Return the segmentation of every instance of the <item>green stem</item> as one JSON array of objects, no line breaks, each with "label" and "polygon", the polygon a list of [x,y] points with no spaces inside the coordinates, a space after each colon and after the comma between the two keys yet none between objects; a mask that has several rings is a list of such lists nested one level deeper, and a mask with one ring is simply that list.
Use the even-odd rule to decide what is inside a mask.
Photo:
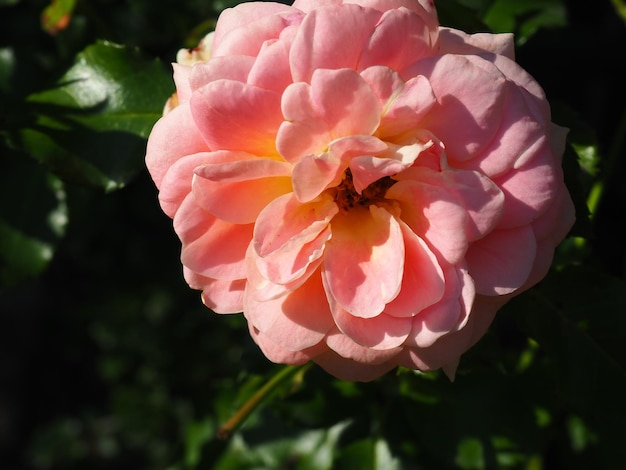
[{"label": "green stem", "polygon": [[303,366],[286,366],[282,368],[266,383],[240,408],[236,411],[234,415],[219,428],[216,436],[220,439],[228,439],[236,429],[240,427],[248,416],[282,384],[299,373],[302,375],[313,363],[308,363]]}]

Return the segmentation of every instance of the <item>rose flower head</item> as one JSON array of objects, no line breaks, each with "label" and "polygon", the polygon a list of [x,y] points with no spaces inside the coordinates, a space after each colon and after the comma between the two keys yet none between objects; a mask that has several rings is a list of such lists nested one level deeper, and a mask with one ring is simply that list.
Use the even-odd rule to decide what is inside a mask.
[{"label": "rose flower head", "polygon": [[550,109],[540,85],[514,62],[511,34],[468,34],[439,25],[433,1],[426,0],[296,0],[293,6],[276,3],[245,3],[224,11],[212,32],[197,50],[182,52],[173,68],[177,91],[149,137],[146,164],[159,191],[159,200],[182,243],[181,259],[187,284],[201,291],[204,304],[217,313],[244,313],[253,339],[272,362],[298,365],[313,360],[332,375],[347,380],[371,380],[398,366],[424,371],[441,368],[453,378],[460,356],[485,333],[498,308],[517,294],[537,283],[548,271],[555,248],[573,224],[574,212],[560,166],[566,132],[551,124]]}]

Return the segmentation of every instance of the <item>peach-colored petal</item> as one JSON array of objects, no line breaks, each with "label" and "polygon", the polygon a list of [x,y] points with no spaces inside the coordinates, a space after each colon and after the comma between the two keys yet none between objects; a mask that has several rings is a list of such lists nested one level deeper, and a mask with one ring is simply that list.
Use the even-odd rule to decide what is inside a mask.
[{"label": "peach-colored petal", "polygon": [[322,342],[304,350],[294,351],[284,348],[272,341],[268,336],[261,332],[250,323],[248,325],[251,336],[263,353],[270,361],[281,364],[300,365],[304,364],[314,358],[328,350],[327,346]]},{"label": "peach-colored petal", "polygon": [[475,292],[473,280],[466,271],[451,267],[446,270],[445,283],[445,292],[441,301],[423,310],[413,319],[412,330],[405,344],[410,347],[428,348],[440,338],[445,335],[463,328],[468,320],[475,297]]},{"label": "peach-colored petal", "polygon": [[436,103],[436,99],[429,82],[424,76],[418,76],[410,79],[388,100],[385,106],[384,113],[377,134],[383,136],[395,136],[415,129],[415,125],[423,118]]},{"label": "peach-colored petal", "polygon": [[439,31],[440,50],[445,53],[456,54],[478,55],[485,56],[485,52],[492,54],[503,55],[514,61],[515,48],[513,33],[508,33],[495,34],[483,33],[468,34],[462,31],[456,29],[441,27]]},{"label": "peach-colored petal", "polygon": [[[402,218],[418,236],[427,241],[431,250],[451,264],[455,264],[461,260],[467,250],[468,242],[465,230],[468,225],[468,214],[462,203],[446,186],[442,179],[437,178],[433,183],[409,179],[399,181],[387,191],[387,198],[399,200],[402,213]],[[427,169],[420,169],[422,174],[427,173]]]},{"label": "peach-colored petal", "polygon": [[278,197],[291,191],[291,182],[289,177],[290,165],[275,160],[259,158],[240,152],[229,153],[233,161],[211,163],[200,166],[195,171],[192,188],[198,204],[214,215],[232,223],[252,223],[263,209],[272,201]]},{"label": "peach-colored petal", "polygon": [[[332,186],[337,186],[343,179],[345,170],[350,162],[354,162],[361,156],[381,153],[388,149],[388,145],[373,136],[358,136],[341,138],[330,143],[328,151],[318,155],[310,154],[299,160],[294,166],[292,175],[294,192],[299,201],[308,202],[319,196],[324,190]],[[364,185],[356,188],[359,192]],[[355,182],[355,187],[360,183]]]},{"label": "peach-colored petal", "polygon": [[444,276],[438,261],[425,242],[418,237],[404,222],[400,222],[400,227],[402,231],[405,249],[404,270],[400,292],[397,297],[387,304],[384,312],[389,315],[399,317],[410,317],[415,315],[425,308],[436,303],[442,298],[445,289]]},{"label": "peach-colored petal", "polygon": [[505,197],[501,189],[490,179],[478,172],[468,171],[449,170],[442,173],[450,189],[459,199],[462,203],[469,216],[466,231],[468,240],[472,241],[482,237],[495,228],[500,221],[504,208]]},{"label": "peach-colored petal", "polygon": [[189,66],[172,63],[173,73],[173,77],[176,87],[176,92],[178,100],[179,105],[182,103],[188,102],[192,94],[192,90],[189,82],[189,78],[191,73],[192,68]]},{"label": "peach-colored petal", "polygon": [[400,227],[398,223],[386,209],[370,205],[370,209],[356,209],[345,214],[337,215],[332,223],[332,237],[326,245],[326,251],[322,274],[328,297],[333,299],[344,309],[352,315],[363,318],[371,318],[380,314],[387,303],[394,299],[399,293],[404,267],[404,244]]},{"label": "peach-colored petal", "polygon": [[519,87],[518,89],[534,119],[538,122],[542,123],[546,130],[551,125],[550,120],[550,107],[543,90],[537,82],[523,69],[515,62],[509,58],[503,55],[497,55],[492,58],[493,63],[506,77],[510,81],[514,83]]},{"label": "peach-colored petal", "polygon": [[275,343],[283,348],[294,351],[304,350],[317,344],[325,338],[327,332],[334,327],[334,322],[327,302],[324,293],[319,272],[314,275],[297,289],[281,297],[268,301],[259,301],[252,296],[246,294],[244,314],[250,323]]},{"label": "peach-colored petal", "polygon": [[397,361],[393,358],[380,364],[362,363],[349,359],[344,358],[332,350],[328,350],[318,355],[314,359],[315,363],[321,366],[325,371],[334,376],[343,380],[364,382],[368,382],[373,380],[388,372],[397,366]]},{"label": "peach-colored petal", "polygon": [[216,182],[234,182],[245,181],[267,177],[290,176],[292,166],[284,162],[267,158],[261,158],[241,152],[232,152],[233,158],[237,155],[241,159],[234,159],[230,161],[218,162],[211,162],[197,167],[194,172],[198,177]]},{"label": "peach-colored petal", "polygon": [[280,297],[284,297],[287,294],[297,289],[302,285],[317,271],[321,264],[322,258],[315,260],[309,264],[305,272],[293,281],[283,284],[278,284],[271,281],[260,272],[258,265],[258,256],[254,249],[251,243],[246,256],[247,276],[248,282],[245,294],[259,302],[271,301]]},{"label": "peach-colored petal", "polygon": [[[424,75],[428,80],[437,99],[437,103],[419,125],[429,130],[444,142],[449,159],[462,161],[470,158],[491,143],[498,128],[502,112],[506,79],[492,63],[478,56],[450,55],[436,56],[417,62],[400,74],[404,76]],[[471,88],[466,85],[472,83]]]},{"label": "peach-colored petal", "polygon": [[308,13],[301,23],[290,52],[290,59],[292,74],[294,82],[310,82],[314,73],[321,69],[338,69],[345,68],[356,69],[360,56],[374,28],[382,15],[380,11],[360,7],[356,5],[345,4],[334,6],[327,6],[315,9]]},{"label": "peach-colored petal", "polygon": [[211,150],[198,130],[192,117],[188,104],[181,104],[159,120],[154,127],[147,142],[146,159],[146,165],[157,187],[160,188],[162,179],[172,164],[181,158],[185,156]]},{"label": "peach-colored petal", "polygon": [[568,194],[564,182],[557,186],[557,193],[550,208],[539,217],[533,221],[532,226],[537,240],[548,240],[555,246],[565,237],[573,225],[575,220],[575,209],[572,201]]},{"label": "peach-colored petal", "polygon": [[192,189],[192,181],[194,176],[194,172],[197,168],[210,163],[213,164],[228,162],[239,159],[246,159],[257,158],[251,155],[239,152],[233,152],[219,151],[217,152],[203,152],[185,156],[174,162],[163,176],[159,196],[159,200],[165,213],[173,217],[175,213],[182,201]]},{"label": "peach-colored petal", "polygon": [[399,365],[424,371],[434,370],[446,366],[446,373],[452,380],[460,356],[483,336],[491,323],[497,311],[510,298],[504,297],[493,297],[477,296],[466,325],[458,331],[450,333],[441,337],[433,344],[427,348],[405,348],[397,357]]},{"label": "peach-colored petal", "polygon": [[342,332],[337,328],[332,329],[334,330],[329,331],[325,341],[332,350],[344,358],[353,360],[358,362],[372,365],[386,362],[391,359],[399,353],[402,348],[396,347],[374,349],[358,343],[354,341],[351,337]]},{"label": "peach-colored petal", "polygon": [[401,70],[423,57],[431,55],[436,52],[435,45],[431,43],[431,32],[421,16],[407,8],[401,7],[386,11],[372,32],[360,56],[356,69],[361,70],[374,65],[384,65],[397,70]]},{"label": "peach-colored petal", "polygon": [[292,5],[295,8],[307,13],[315,9],[320,8],[324,6],[335,5],[340,5],[344,3],[344,0],[295,0]]},{"label": "peach-colored petal", "polygon": [[279,198],[260,215],[255,226],[255,250],[260,257],[264,257],[293,243],[297,247],[303,241],[310,241],[323,231],[338,210],[332,199],[328,196],[321,198],[317,201],[306,204],[300,204],[291,192]]},{"label": "peach-colored petal", "polygon": [[173,163],[166,172],[163,177],[159,194],[159,200],[162,210],[169,216],[173,218],[185,198],[192,190],[192,182],[194,171],[197,167],[204,164],[211,159],[211,152],[203,152],[182,157]]},{"label": "peach-colored petal", "polygon": [[506,230],[496,230],[484,238],[473,243],[467,253],[466,258],[469,272],[475,282],[477,292],[484,295],[501,295],[513,292],[525,283],[532,269],[536,254],[536,241],[531,227],[525,226]]},{"label": "peach-colored petal", "polygon": [[503,105],[503,112],[500,122],[500,127],[496,133],[492,143],[479,152],[470,160],[459,161],[451,158],[451,161],[456,167],[477,170],[492,178],[498,177],[514,168],[519,168],[524,165],[543,149],[546,141],[545,127],[535,119],[520,91],[512,82],[506,82]]},{"label": "peach-colored petal", "polygon": [[251,85],[281,93],[292,83],[291,78],[289,60],[289,55],[290,41],[284,39],[279,40],[269,41],[264,44],[255,60],[247,81]]},{"label": "peach-colored petal", "polygon": [[223,79],[212,82],[195,91],[190,101],[191,111],[198,129],[213,150],[220,150],[224,149],[248,152],[261,156],[270,156],[276,154],[275,140],[276,130],[283,118],[280,108],[280,94],[267,90],[236,81]]},{"label": "peach-colored petal", "polygon": [[192,91],[197,90],[212,82],[223,79],[231,80],[245,83],[246,82],[251,69],[255,63],[254,58],[247,56],[231,56],[227,57],[216,57],[209,61],[196,64],[192,67],[189,77],[189,85]]},{"label": "peach-colored petal", "polygon": [[343,137],[358,135],[371,135],[379,124],[380,106],[379,101],[371,89],[358,73],[350,69],[330,70],[321,69],[313,73],[310,85],[305,83],[294,83],[285,90],[282,99],[282,111],[286,120],[281,124],[277,137],[277,149],[286,160],[296,163],[300,158],[310,154],[319,154],[325,151],[330,142]]},{"label": "peach-colored petal", "polygon": [[399,173],[413,165],[415,161],[425,150],[429,149],[432,143],[424,143],[415,141],[407,145],[390,145],[382,152],[378,156],[366,155],[357,156],[351,159],[349,166],[351,170],[355,190],[360,193],[372,183],[387,176],[391,176]]},{"label": "peach-colored petal", "polygon": [[192,197],[188,197],[181,206],[174,219],[174,226],[177,233],[183,242],[181,261],[185,266],[203,276],[217,279],[228,280],[241,279],[246,277],[245,258],[246,250],[252,239],[253,224],[244,225],[232,224],[216,218],[202,209],[196,204]]},{"label": "peach-colored petal", "polygon": [[392,316],[382,313],[373,317],[364,318],[355,316],[345,311],[341,306],[335,305],[331,302],[331,307],[334,320],[341,332],[358,344],[367,348],[374,350],[387,350],[396,348],[402,345],[410,333],[412,325],[412,319],[409,317],[398,317]]},{"label": "peach-colored petal", "polygon": [[337,207],[330,197],[323,198],[317,201],[301,205],[291,193],[278,198],[259,215],[254,232],[254,248],[257,255],[256,265],[260,273],[267,279],[274,283],[281,284],[288,284],[293,282],[309,271],[311,263],[319,264],[325,248],[325,244],[331,237],[329,222],[337,212]]},{"label": "peach-colored petal", "polygon": [[265,41],[278,38],[282,30],[293,24],[299,24],[304,14],[296,9],[283,4],[272,2],[255,2],[253,3],[243,3],[223,11],[218,19],[213,40],[213,48],[212,53],[213,57],[243,55],[256,56]]},{"label": "peach-colored petal", "polygon": [[232,313],[239,313],[243,311],[243,297],[246,283],[245,279],[234,280],[230,281],[211,279],[194,272],[188,268],[184,267],[184,276],[191,288],[202,290],[202,300],[205,305],[212,310],[217,313],[227,314]]},{"label": "peach-colored petal", "polygon": [[528,163],[517,171],[513,171],[493,180],[502,190],[505,197],[503,215],[497,227],[501,228],[507,228],[525,225],[530,223],[541,215],[550,206],[558,188],[557,176],[561,177],[560,170],[555,174],[554,159],[548,143],[544,141],[543,151],[539,153]]},{"label": "peach-colored petal", "polygon": [[289,285],[311,272],[311,266],[317,266],[321,263],[324,252],[325,245],[331,236],[330,226],[326,225],[318,234],[310,234],[315,237],[311,240],[308,240],[304,237],[295,237],[282,247],[261,258],[257,258],[257,267],[260,273],[267,279],[276,284]]},{"label": "peach-colored petal", "polygon": [[431,40],[431,44],[435,45],[438,40],[438,19],[434,1],[432,0],[345,0],[344,3],[353,3],[370,8],[376,9],[382,12],[395,9],[406,8],[419,15],[427,26],[430,32]]}]

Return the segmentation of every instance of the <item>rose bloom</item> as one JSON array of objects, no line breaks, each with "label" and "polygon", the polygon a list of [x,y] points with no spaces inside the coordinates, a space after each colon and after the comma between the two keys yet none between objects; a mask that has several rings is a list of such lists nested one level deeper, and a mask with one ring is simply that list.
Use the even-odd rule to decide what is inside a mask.
[{"label": "rose bloom", "polygon": [[560,166],[566,132],[551,124],[549,106],[540,85],[514,62],[511,34],[469,34],[440,26],[432,0],[298,0],[291,6],[275,3],[248,3],[223,11],[212,34],[193,51],[182,51],[173,67],[177,91],[150,135],[145,161],[159,191],[160,203],[181,240],[185,280],[193,288],[202,290],[203,303],[217,313],[244,312],[253,339],[272,362],[295,364],[313,361],[337,378],[370,381],[398,365],[423,371],[441,368],[452,379],[462,354],[485,333],[498,308],[515,295],[537,283],[548,271],[555,247],[573,225],[574,213]]}]

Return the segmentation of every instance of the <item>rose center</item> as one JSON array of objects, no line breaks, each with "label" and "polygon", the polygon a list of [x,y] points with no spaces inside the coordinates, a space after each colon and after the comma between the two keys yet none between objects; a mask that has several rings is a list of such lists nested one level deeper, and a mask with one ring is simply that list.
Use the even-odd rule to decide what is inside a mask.
[{"label": "rose center", "polygon": [[359,194],[354,187],[352,174],[350,169],[347,169],[343,180],[336,188],[336,193],[334,199],[340,209],[347,211],[358,206],[362,207],[366,207],[370,205],[383,200],[388,189],[397,182],[389,177],[384,177],[374,182],[368,186]]}]

